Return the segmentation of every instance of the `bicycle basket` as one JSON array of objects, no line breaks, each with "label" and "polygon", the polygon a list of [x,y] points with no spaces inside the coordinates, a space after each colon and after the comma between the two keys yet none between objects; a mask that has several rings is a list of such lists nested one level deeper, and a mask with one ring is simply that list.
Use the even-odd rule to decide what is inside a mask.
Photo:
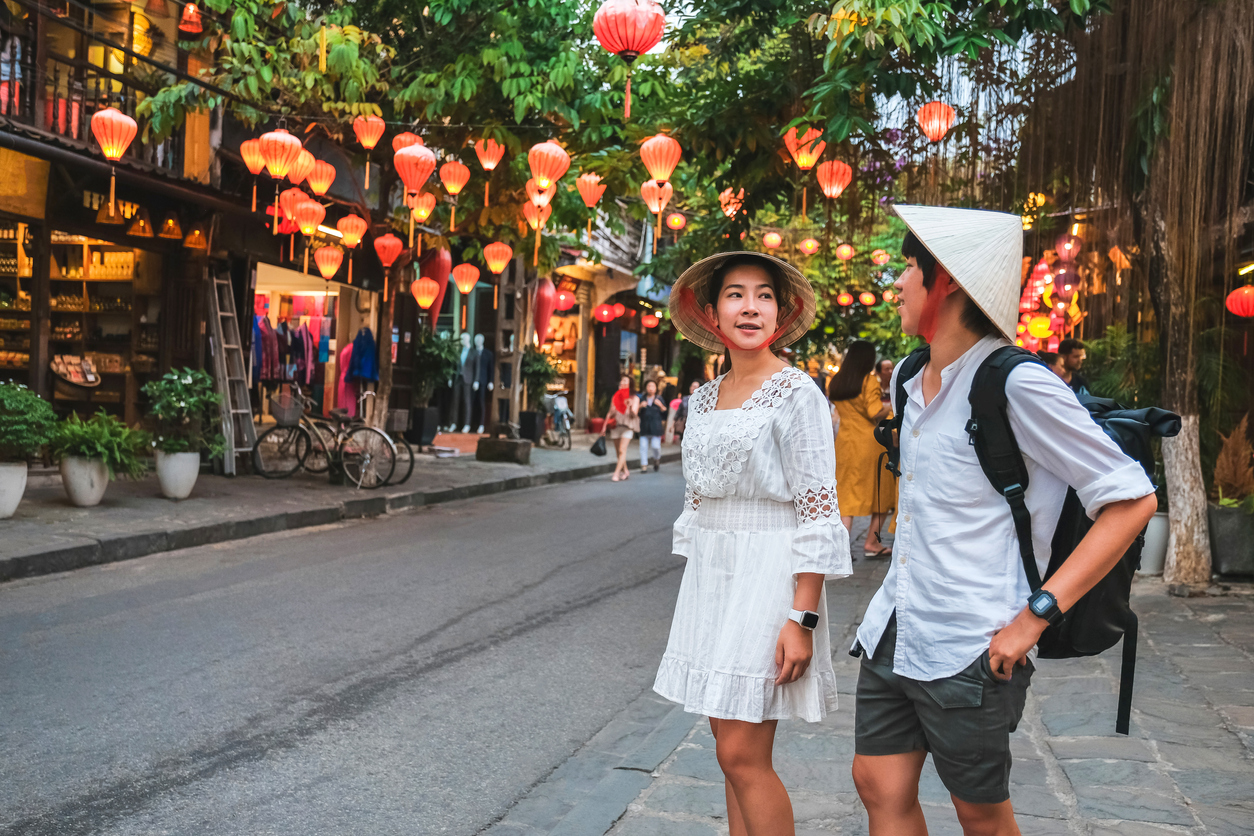
[{"label": "bicycle basket", "polygon": [[303,412],[303,403],[291,394],[279,394],[270,400],[270,411],[279,426],[291,427],[298,425]]}]

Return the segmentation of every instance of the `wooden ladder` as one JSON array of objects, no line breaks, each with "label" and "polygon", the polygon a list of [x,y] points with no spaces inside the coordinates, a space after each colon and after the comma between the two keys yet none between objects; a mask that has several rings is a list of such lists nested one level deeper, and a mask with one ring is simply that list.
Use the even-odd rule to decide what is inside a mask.
[{"label": "wooden ladder", "polygon": [[224,267],[215,272],[209,285],[210,343],[217,392],[221,397],[221,422],[227,450],[223,458],[223,472],[228,475],[236,475],[236,457],[241,454],[250,456],[257,437],[251,410],[247,367],[245,362],[229,273]]}]

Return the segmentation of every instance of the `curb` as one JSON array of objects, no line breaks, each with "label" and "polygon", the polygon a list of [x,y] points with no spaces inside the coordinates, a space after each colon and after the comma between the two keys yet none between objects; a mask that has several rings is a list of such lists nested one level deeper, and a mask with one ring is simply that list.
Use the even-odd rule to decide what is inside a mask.
[{"label": "curb", "polygon": [[[614,461],[604,463],[469,484],[447,489],[384,495],[352,496],[334,504],[241,519],[225,520],[168,531],[151,531],[107,537],[34,554],[17,556],[0,560],[0,583],[137,558],[157,553],[242,539],[355,519],[381,516],[414,508],[588,478],[613,472]],[[680,452],[662,454],[661,463],[680,462]]]}]

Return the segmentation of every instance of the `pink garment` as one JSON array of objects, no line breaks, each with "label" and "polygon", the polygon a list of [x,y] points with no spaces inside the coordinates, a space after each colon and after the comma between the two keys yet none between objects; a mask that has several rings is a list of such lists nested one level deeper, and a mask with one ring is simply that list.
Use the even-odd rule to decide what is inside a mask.
[{"label": "pink garment", "polygon": [[304,367],[304,381],[307,386],[311,385],[314,378],[316,354],[316,337],[313,336],[307,324],[301,324],[301,330]]},{"label": "pink garment", "polygon": [[346,410],[349,416],[355,417],[358,392],[358,385],[356,381],[347,380],[346,376],[350,365],[352,350],[351,342],[339,351],[337,372],[338,380],[338,388],[336,402],[336,407]]}]

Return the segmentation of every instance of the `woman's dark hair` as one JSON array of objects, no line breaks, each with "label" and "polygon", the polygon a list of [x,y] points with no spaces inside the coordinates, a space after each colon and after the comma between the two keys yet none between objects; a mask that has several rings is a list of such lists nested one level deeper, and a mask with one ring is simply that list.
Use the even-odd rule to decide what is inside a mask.
[{"label": "woman's dark hair", "polygon": [[828,393],[831,401],[842,401],[851,399],[861,394],[865,379],[874,371],[876,354],[875,348],[872,343],[862,340],[856,340],[850,343],[840,368],[830,381]]},{"label": "woman's dark hair", "polygon": [[[926,248],[913,232],[908,231],[904,237],[901,251],[904,258],[914,258],[923,275],[923,287],[930,292],[935,282],[938,261]],[[964,304],[960,319],[961,324],[969,330],[982,337],[997,332],[997,328],[964,290]]]},{"label": "woman's dark hair", "polygon": [[[718,299],[727,275],[734,268],[747,266],[762,269],[768,274],[776,296],[777,309],[781,312],[785,309],[783,294],[785,283],[784,278],[778,266],[771,261],[748,253],[743,253],[731,257],[720,264],[712,273],[707,284],[707,301],[717,309]],[[718,374],[725,374],[731,370],[730,352],[725,352]],[[770,350],[775,351],[774,346]]]}]

